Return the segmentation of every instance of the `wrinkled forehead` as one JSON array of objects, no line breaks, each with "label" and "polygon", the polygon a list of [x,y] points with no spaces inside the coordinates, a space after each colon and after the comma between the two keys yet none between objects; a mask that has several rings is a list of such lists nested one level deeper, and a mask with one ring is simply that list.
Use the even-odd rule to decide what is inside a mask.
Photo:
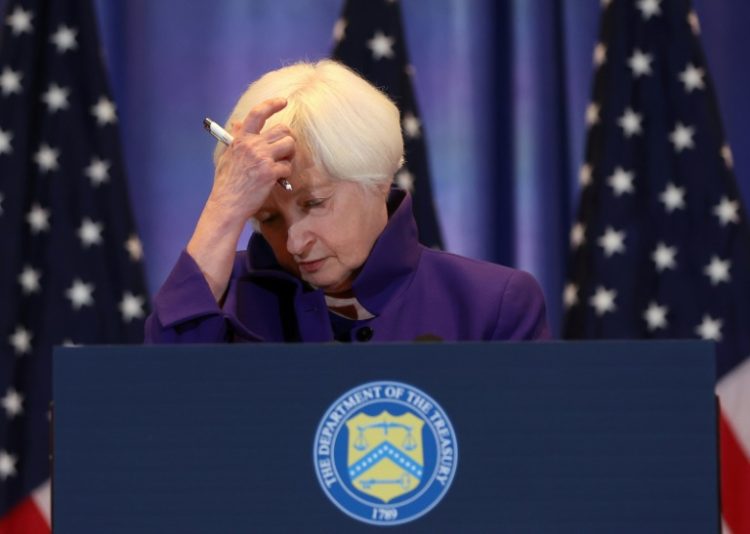
[{"label": "wrinkled forehead", "polygon": [[293,170],[289,180],[293,186],[293,191],[287,191],[280,187],[273,187],[262,209],[279,209],[287,205],[305,201],[311,197],[326,196],[334,191],[341,181],[333,178],[318,166],[314,164],[309,156],[296,154],[293,163]]}]

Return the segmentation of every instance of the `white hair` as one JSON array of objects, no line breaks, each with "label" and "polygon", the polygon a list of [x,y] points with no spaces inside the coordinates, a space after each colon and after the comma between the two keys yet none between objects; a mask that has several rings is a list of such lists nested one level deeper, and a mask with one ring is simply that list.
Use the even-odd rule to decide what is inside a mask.
[{"label": "white hair", "polygon": [[[264,130],[280,123],[289,127],[299,142],[304,143],[312,155],[315,164],[335,179],[356,181],[366,186],[389,184],[402,163],[404,149],[398,108],[386,95],[344,65],[331,60],[322,60],[315,63],[301,62],[269,72],[251,84],[236,104],[227,121],[227,129],[231,131],[231,124],[242,122],[253,107],[270,98],[281,97],[287,100],[287,106],[266,120]],[[215,164],[226,148],[219,142],[214,153]]]}]

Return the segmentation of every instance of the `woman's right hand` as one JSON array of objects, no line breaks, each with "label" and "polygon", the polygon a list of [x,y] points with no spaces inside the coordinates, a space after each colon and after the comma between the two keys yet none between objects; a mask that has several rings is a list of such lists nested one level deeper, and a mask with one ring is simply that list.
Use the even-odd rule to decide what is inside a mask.
[{"label": "woman's right hand", "polygon": [[279,124],[261,133],[267,119],[285,107],[287,103],[284,98],[268,99],[252,109],[241,124],[236,124],[231,127],[234,140],[218,160],[212,189],[187,248],[187,252],[196,261],[217,301],[221,301],[228,284],[234,261],[238,240],[247,221],[258,212],[278,180],[290,177],[295,150],[295,139],[287,126]]},{"label": "woman's right hand", "polygon": [[292,170],[292,161],[295,151],[295,140],[288,126],[278,124],[261,133],[267,119],[288,105],[285,99],[276,98],[264,101],[252,109],[241,124],[233,124],[231,128],[234,140],[218,159],[213,186],[206,205],[216,208],[227,217],[239,219],[242,225],[258,211],[279,179],[290,177]]}]

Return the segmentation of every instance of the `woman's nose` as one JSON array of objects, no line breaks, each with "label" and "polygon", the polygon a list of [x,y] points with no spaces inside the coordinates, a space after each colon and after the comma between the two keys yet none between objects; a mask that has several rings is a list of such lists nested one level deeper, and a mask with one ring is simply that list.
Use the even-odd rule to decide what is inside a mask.
[{"label": "woman's nose", "polygon": [[300,220],[293,223],[288,229],[287,244],[287,249],[289,253],[295,256],[303,256],[309,251],[309,247],[312,241],[311,234],[306,228],[303,220]]}]

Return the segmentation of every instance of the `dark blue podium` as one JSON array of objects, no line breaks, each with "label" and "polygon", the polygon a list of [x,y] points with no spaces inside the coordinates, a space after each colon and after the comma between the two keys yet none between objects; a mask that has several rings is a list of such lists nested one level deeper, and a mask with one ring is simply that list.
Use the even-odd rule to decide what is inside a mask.
[{"label": "dark blue podium", "polygon": [[720,530],[713,344],[686,342],[592,342],[353,345],[250,345],[57,348],[54,355],[53,523],[55,534],[128,533],[369,532],[380,530],[418,532],[708,533]]}]

